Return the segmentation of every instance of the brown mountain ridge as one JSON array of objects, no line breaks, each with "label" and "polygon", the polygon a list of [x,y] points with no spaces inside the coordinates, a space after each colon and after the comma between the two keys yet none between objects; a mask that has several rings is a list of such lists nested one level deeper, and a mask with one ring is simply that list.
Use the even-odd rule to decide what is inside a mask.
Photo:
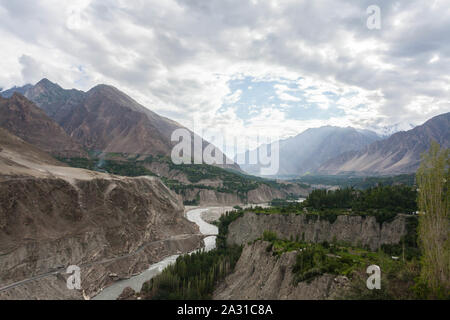
[{"label": "brown mountain ridge", "polygon": [[82,157],[87,156],[81,145],[68,136],[61,126],[49,117],[39,108],[32,102],[18,93],[14,93],[10,98],[5,99],[0,96],[0,126],[29,143],[41,149],[54,155],[61,156]]},{"label": "brown mountain ridge", "polygon": [[[185,127],[176,122],[161,116],[141,105],[129,96],[112,86],[100,84],[85,92],[73,89],[64,89],[47,79],[43,79],[33,86],[18,87],[2,92],[3,95],[10,95],[12,91],[24,92],[24,96],[31,100],[62,127],[68,135],[87,150],[99,151],[107,153],[117,153],[170,156],[172,147],[175,143],[171,141],[171,135],[174,130]],[[239,170],[239,165],[223,165],[233,169]],[[210,143],[203,141],[203,149]],[[219,149],[215,149],[224,157],[223,153]]]}]

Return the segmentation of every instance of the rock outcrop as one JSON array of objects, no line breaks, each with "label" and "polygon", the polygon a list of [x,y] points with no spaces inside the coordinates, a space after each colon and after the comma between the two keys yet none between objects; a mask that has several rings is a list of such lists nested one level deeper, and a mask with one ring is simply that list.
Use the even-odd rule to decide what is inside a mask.
[{"label": "rock outcrop", "polygon": [[340,295],[346,288],[349,280],[342,276],[337,276],[326,274],[316,278],[309,283],[305,282],[301,282],[296,285],[294,283],[294,276],[291,270],[296,260],[297,251],[284,253],[278,258],[273,256],[271,252],[267,252],[266,248],[271,243],[263,241],[256,241],[255,243],[245,246],[232,274],[229,275],[216,289],[213,295],[213,299],[234,300],[265,300],[269,299],[274,300],[286,299],[291,300],[316,300],[333,299]]},{"label": "rock outcrop", "polygon": [[324,219],[319,219],[309,218],[305,215],[288,214],[290,215],[275,214],[265,215],[248,212],[243,216],[232,222],[229,226],[227,240],[228,244],[245,244],[261,237],[266,230],[275,232],[280,239],[297,239],[308,242],[321,242],[325,241],[329,242],[338,241],[360,246],[367,246],[372,250],[376,250],[383,244],[395,244],[400,242],[402,236],[407,233],[406,226],[406,215],[399,215],[391,222],[385,222],[380,225],[373,216],[341,215],[332,223]]}]

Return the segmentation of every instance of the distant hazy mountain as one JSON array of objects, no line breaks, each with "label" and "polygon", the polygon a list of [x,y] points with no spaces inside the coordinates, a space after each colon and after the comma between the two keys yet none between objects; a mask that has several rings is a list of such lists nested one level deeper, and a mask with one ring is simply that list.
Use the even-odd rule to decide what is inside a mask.
[{"label": "distant hazy mountain", "polygon": [[[10,89],[4,92],[23,91],[24,95],[37,104],[50,117],[59,123],[69,136],[89,150],[135,154],[160,155],[170,156],[172,148],[171,135],[174,130],[184,127],[176,122],[155,113],[144,107],[128,96],[114,87],[106,85],[98,85],[86,92],[74,89],[66,90],[46,79],[42,79],[36,85]],[[237,165],[224,166],[239,169]],[[204,142],[205,147],[208,142]]]},{"label": "distant hazy mountain", "polygon": [[5,98],[9,98],[15,93],[19,93],[23,95],[25,95],[25,93],[28,89],[32,87],[31,83],[21,87],[14,87],[10,89],[3,91],[0,90],[0,95]]},{"label": "distant hazy mountain", "polygon": [[[279,153],[280,163],[278,175],[299,175],[314,171],[324,162],[346,151],[353,150],[358,150],[371,143],[380,139],[376,133],[369,130],[359,130],[349,127],[344,128],[328,126],[317,128],[311,128],[296,136],[283,140],[279,141]],[[246,159],[245,163],[238,163],[242,169],[252,174],[259,174],[260,165],[249,165],[249,154],[259,152],[260,148],[268,148],[264,145],[245,154]],[[239,159],[239,155],[235,159]]]},{"label": "distant hazy mountain", "polygon": [[420,154],[424,152],[429,148],[431,139],[437,141],[443,148],[450,148],[450,113],[445,113],[429,120],[422,125],[406,132],[402,131],[395,134],[385,140],[372,143],[360,151],[344,153],[324,163],[318,170],[319,173],[334,174],[349,172],[353,172],[363,174],[388,174],[411,173],[415,172],[419,166],[420,162]]},{"label": "distant hazy mountain", "polygon": [[0,97],[0,126],[27,142],[47,152],[57,155],[76,157],[83,156],[87,156],[81,145],[74,141],[55,121],[50,118],[39,108],[32,102],[18,93],[14,93],[8,98],[4,98]]}]

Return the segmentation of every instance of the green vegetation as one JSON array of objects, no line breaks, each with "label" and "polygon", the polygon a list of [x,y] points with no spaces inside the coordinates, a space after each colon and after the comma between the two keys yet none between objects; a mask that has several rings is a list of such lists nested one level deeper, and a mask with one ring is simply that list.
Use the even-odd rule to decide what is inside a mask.
[{"label": "green vegetation", "polygon": [[273,199],[269,202],[270,206],[275,207],[284,207],[288,206],[294,202],[294,201],[289,198],[291,197],[289,197],[285,199],[278,199],[280,198]]},{"label": "green vegetation", "polygon": [[338,215],[346,214],[368,216],[375,216],[380,225],[381,223],[393,220],[398,213],[410,214],[417,211],[416,199],[417,195],[415,188],[401,185],[394,186],[379,186],[363,190],[358,190],[351,188],[332,190],[317,189],[312,191],[306,199],[306,200],[300,203],[277,199],[272,202],[273,207],[265,208],[258,207],[246,209],[259,214],[306,214],[308,219],[325,219],[332,223],[336,220]]},{"label": "green vegetation", "polygon": [[195,199],[189,200],[184,200],[183,203],[185,206],[198,206],[199,204],[199,199],[198,194]]},{"label": "green vegetation", "polygon": [[[151,163],[155,161],[167,164],[169,168],[169,171],[176,171],[186,176],[190,183],[195,184],[195,187],[206,189],[211,189],[225,193],[237,193],[241,198],[245,198],[248,191],[256,189],[261,183],[272,185],[279,185],[272,181],[244,174],[240,172],[211,165],[203,164],[182,164],[178,165],[173,163],[170,158],[161,156],[157,157],[149,156],[142,162],[147,163]],[[222,187],[212,188],[197,183],[203,180],[218,180],[222,181]],[[186,185],[179,182],[177,187],[176,184],[173,180],[173,186],[179,190],[186,188]]]},{"label": "green vegetation", "polygon": [[424,298],[443,299],[450,299],[450,293],[450,187],[450,149],[440,149],[439,143],[433,142],[428,153],[423,154],[420,168],[417,172],[417,178],[419,189],[419,201],[420,214],[419,225],[419,234],[420,246],[422,250],[422,256],[421,263],[422,267],[419,285]]},{"label": "green vegetation", "polygon": [[[349,290],[341,293],[340,299],[375,300],[396,300],[421,299],[417,291],[415,283],[420,271],[420,266],[419,261],[415,259],[409,260],[394,260],[388,255],[382,253],[378,253],[372,258],[367,260],[363,266],[354,270],[350,278],[351,281]],[[365,269],[370,265],[376,265],[380,267],[381,271],[381,288],[378,290],[368,290],[366,286],[366,282],[368,275]]]},{"label": "green vegetation", "polygon": [[[334,251],[319,244],[314,244],[309,246],[305,245],[299,249],[300,251],[297,255],[295,264],[292,270],[295,275],[295,279],[296,283],[303,281],[309,282],[316,277],[325,273],[348,276],[352,271],[361,266],[365,265],[367,257],[374,257],[373,253],[361,251],[348,253],[348,249],[341,247],[337,247]],[[364,258],[360,255],[364,252]]]},{"label": "green vegetation", "polygon": [[141,296],[145,299],[160,300],[184,300],[211,299],[214,288],[216,283],[221,280],[233,270],[235,265],[241,254],[241,247],[232,247],[219,250],[214,250],[207,252],[202,251],[186,255],[180,256],[174,265],[167,267],[162,273],[143,285],[141,292]]},{"label": "green vegetation", "polygon": [[122,162],[110,160],[105,160],[103,166],[100,168],[109,173],[125,176],[129,176],[133,177],[138,176],[157,176],[153,172],[147,169],[143,166],[134,161],[126,162]]},{"label": "green vegetation", "polygon": [[355,211],[362,211],[372,209],[376,209],[399,212],[410,213],[417,211],[416,199],[417,193],[413,187],[398,185],[396,186],[379,186],[360,191],[352,188],[339,189],[334,191],[327,191],[322,189],[314,190],[312,192],[305,201],[304,205],[315,209],[334,208],[340,208],[351,209]]},{"label": "green vegetation", "polygon": [[392,256],[397,256],[402,257],[403,260],[407,259],[408,260],[415,258],[418,259],[420,258],[420,251],[418,245],[418,238],[417,234],[418,222],[418,216],[411,216],[407,217],[406,224],[407,234],[402,237],[399,244],[383,244],[381,247],[382,251]]},{"label": "green vegetation", "polygon": [[272,242],[276,240],[277,238],[277,234],[274,232],[266,230],[266,231],[263,232],[263,238],[261,238],[265,241],[269,241]]},{"label": "green vegetation", "polygon": [[292,181],[313,185],[322,185],[337,186],[344,188],[351,187],[355,189],[366,189],[375,187],[379,185],[396,185],[401,184],[411,186],[413,186],[415,182],[415,174],[403,174],[401,175],[392,176],[374,177],[366,177],[347,175],[306,175],[301,177],[297,179],[291,180]]}]

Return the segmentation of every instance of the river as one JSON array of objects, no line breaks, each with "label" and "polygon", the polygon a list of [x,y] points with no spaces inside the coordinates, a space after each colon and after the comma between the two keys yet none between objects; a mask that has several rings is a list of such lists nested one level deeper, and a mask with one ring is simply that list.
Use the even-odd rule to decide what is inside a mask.
[{"label": "river", "polygon": [[[105,288],[91,300],[116,300],[126,287],[130,287],[137,292],[141,290],[143,283],[151,279],[162,272],[166,267],[176,262],[179,255],[172,255],[152,265],[146,270],[139,274],[128,279],[120,280]],[[216,216],[216,218],[226,211],[232,210],[232,207],[219,207],[214,207],[197,208],[186,211],[186,217],[188,220],[197,224],[201,234],[216,235],[218,234],[218,228],[215,226],[203,220],[202,215],[203,212],[210,210],[212,216]],[[204,239],[204,250],[208,251],[214,249],[216,245],[216,236],[209,236]],[[266,207],[270,204],[260,204],[258,206]],[[305,200],[301,198],[295,201],[300,202]],[[243,207],[248,207],[252,205],[247,205]]]},{"label": "river", "polygon": [[[160,273],[168,266],[176,262],[179,255],[172,255],[157,263],[153,264],[146,270],[139,274],[128,279],[120,280],[105,288],[91,300],[116,300],[126,287],[130,287],[137,292],[141,290],[142,284]],[[205,234],[218,234],[218,228],[215,226],[206,222],[202,218],[202,213],[208,210],[218,208],[216,207],[209,208],[198,208],[187,211],[186,216],[189,221],[196,223],[199,227],[200,233]],[[204,239],[205,246],[204,250],[208,251],[214,249],[216,244],[215,245],[216,236],[209,236]]]}]

